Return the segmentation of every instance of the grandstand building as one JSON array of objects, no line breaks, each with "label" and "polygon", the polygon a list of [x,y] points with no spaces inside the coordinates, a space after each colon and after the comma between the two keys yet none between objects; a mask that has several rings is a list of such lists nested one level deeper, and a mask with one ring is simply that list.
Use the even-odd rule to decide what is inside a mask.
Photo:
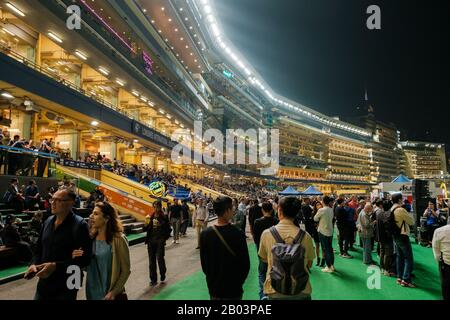
[{"label": "grandstand building", "polygon": [[[325,192],[343,192],[356,189],[365,194],[373,184],[390,179],[402,172],[401,156],[394,152],[398,146],[397,132],[394,126],[378,122],[371,115],[358,122],[347,122],[328,116],[274,93],[259,75],[225,38],[214,15],[214,8],[199,1],[163,0],[107,1],[70,0],[12,1],[0,0],[0,55],[0,100],[3,130],[31,140],[52,139],[57,147],[67,151],[72,159],[81,159],[85,153],[96,153],[128,163],[146,164],[155,169],[198,177],[213,175],[219,179],[231,174],[260,179],[291,182],[303,186],[313,181]],[[170,159],[171,148],[178,142],[170,139],[175,130],[184,129],[193,134],[194,119],[203,121],[203,129],[216,128],[223,132],[227,129],[278,129],[280,134],[280,168],[273,177],[259,176],[259,165],[228,165],[208,166],[199,164],[183,165],[173,163]],[[414,163],[419,154],[404,146],[408,167],[412,175],[433,174],[442,171],[440,164],[430,169],[420,168]],[[74,4],[81,9],[80,29],[67,29],[67,7]],[[256,142],[246,138],[246,146]],[[14,5],[13,11],[6,3]]]}]

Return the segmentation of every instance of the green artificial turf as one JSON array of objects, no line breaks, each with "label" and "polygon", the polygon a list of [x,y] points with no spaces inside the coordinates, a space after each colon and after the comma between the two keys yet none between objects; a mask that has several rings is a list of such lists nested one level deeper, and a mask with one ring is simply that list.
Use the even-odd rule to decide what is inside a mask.
[{"label": "green artificial turf", "polygon": [[[337,271],[333,273],[323,273],[319,267],[313,266],[311,271],[312,299],[317,300],[436,300],[441,299],[440,279],[437,264],[433,257],[432,250],[413,243],[413,248],[415,264],[414,272],[415,276],[413,280],[418,288],[404,288],[397,284],[395,277],[387,277],[381,274],[378,289],[375,277],[369,279],[375,272],[362,263],[362,248],[357,248],[357,252],[351,252],[355,259],[344,259],[335,254],[335,266]],[[209,299],[205,277],[202,271],[198,271],[161,291],[154,299],[159,300],[200,300]],[[244,300],[257,300],[259,291],[258,282],[258,260],[255,246],[252,242],[249,246],[251,262],[251,268],[247,279],[244,285]],[[337,249],[337,242],[334,238],[333,246]],[[373,253],[374,260],[378,261],[377,255]],[[374,289],[369,289],[368,280],[370,286]]]}]

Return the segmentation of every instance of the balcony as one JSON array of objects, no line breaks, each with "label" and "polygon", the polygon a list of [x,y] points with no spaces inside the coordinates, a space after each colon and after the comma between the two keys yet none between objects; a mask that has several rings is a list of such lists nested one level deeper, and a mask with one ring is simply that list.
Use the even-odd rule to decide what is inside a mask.
[{"label": "balcony", "polygon": [[[188,114],[191,118],[195,118],[196,110],[190,102],[179,94],[163,79],[155,73],[149,73],[148,64],[144,56],[144,50],[136,50],[117,37],[109,30],[84,6],[80,6],[82,9],[82,15],[83,21],[87,26],[78,31],[83,36],[94,45],[102,49],[106,53],[111,52],[111,46],[118,54],[113,53],[109,55],[111,59],[119,63],[128,70],[129,73],[137,80],[144,78],[151,86],[156,87],[164,94],[168,97],[181,109]],[[42,0],[41,2],[49,9],[56,14],[62,17],[66,17],[65,11],[65,7],[54,0]],[[63,0],[64,4],[68,6],[73,4],[71,0]],[[167,101],[167,97],[160,96],[161,99]],[[124,62],[123,58],[127,59]]]}]

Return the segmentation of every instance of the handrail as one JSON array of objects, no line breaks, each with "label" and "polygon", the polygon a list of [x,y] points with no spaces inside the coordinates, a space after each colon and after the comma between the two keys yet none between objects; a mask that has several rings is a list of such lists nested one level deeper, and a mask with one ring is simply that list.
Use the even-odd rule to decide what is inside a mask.
[{"label": "handrail", "polygon": [[[89,18],[84,20],[88,25],[96,31],[101,33],[114,48],[118,50],[123,54],[126,55],[127,59],[131,61],[133,65],[143,71],[143,62],[137,52],[133,53],[131,50],[122,43],[118,43],[118,40],[112,37],[111,33],[106,30],[104,26],[100,25],[97,18],[92,17],[90,12],[86,10],[86,14],[82,16]],[[152,81],[159,84],[164,86],[166,94],[167,94],[189,113],[195,117],[196,110],[189,105],[185,99],[184,99],[171,87],[159,76],[155,73],[152,73]],[[108,41],[111,39],[113,41]]]},{"label": "handrail", "polygon": [[76,84],[65,79],[45,68],[26,58],[2,44],[0,44],[0,51],[9,56],[31,68],[39,72],[44,74],[49,77],[78,92],[98,102],[103,105],[120,113],[132,119],[137,120],[133,115],[125,110],[117,108],[116,106],[102,99],[91,93],[91,94]]},{"label": "handrail", "polygon": [[12,151],[15,153],[20,153],[31,154],[31,155],[47,157],[54,158],[56,159],[58,156],[55,154],[40,152],[36,150],[29,149],[25,149],[8,146],[0,145],[0,149],[3,150]]}]

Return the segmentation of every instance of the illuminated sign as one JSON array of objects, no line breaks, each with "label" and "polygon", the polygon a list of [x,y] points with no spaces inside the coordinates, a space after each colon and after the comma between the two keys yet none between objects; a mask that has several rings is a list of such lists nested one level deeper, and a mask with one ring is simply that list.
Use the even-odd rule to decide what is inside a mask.
[{"label": "illuminated sign", "polygon": [[166,188],[164,184],[164,183],[157,181],[155,182],[153,182],[149,185],[150,195],[154,197],[159,198],[164,197],[166,192]]},{"label": "illuminated sign", "polygon": [[148,74],[151,75],[153,74],[153,61],[149,55],[148,56],[147,52],[143,51],[142,56],[144,63],[144,67]]}]

